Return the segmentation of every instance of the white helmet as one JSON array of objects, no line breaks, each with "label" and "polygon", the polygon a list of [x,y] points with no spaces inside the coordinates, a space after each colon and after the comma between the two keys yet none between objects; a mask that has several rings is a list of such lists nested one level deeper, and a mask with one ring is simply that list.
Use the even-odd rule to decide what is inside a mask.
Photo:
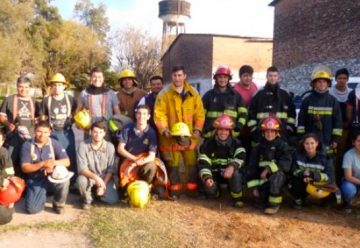
[{"label": "white helmet", "polygon": [[70,179],[74,174],[74,172],[68,171],[66,167],[62,165],[56,165],[51,175],[48,176],[48,180],[53,183],[63,183]]}]

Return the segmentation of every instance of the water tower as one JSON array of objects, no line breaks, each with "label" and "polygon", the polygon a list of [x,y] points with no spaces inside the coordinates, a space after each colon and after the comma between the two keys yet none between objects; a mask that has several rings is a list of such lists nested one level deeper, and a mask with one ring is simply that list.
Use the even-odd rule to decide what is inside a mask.
[{"label": "water tower", "polygon": [[181,0],[163,0],[159,2],[159,16],[163,21],[162,49],[162,52],[166,52],[165,51],[178,34],[186,32],[185,24],[190,18],[190,9],[191,5],[189,1]]}]

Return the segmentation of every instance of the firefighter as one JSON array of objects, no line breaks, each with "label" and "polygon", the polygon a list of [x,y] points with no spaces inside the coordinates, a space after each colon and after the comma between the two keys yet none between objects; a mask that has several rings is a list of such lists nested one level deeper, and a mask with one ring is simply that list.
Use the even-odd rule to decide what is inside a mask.
[{"label": "firefighter", "polygon": [[234,91],[230,84],[230,80],[232,79],[231,70],[226,65],[220,65],[217,69],[214,75],[215,84],[214,88],[205,93],[202,99],[203,105],[204,105],[206,118],[203,132],[205,138],[209,138],[213,136],[215,131],[214,128],[214,122],[217,117],[223,114],[227,114],[236,120],[235,128],[232,133],[236,137],[239,135],[240,131],[246,122],[247,115],[247,111],[242,102],[241,96]]},{"label": "firefighter", "polygon": [[138,88],[138,82],[135,75],[134,71],[133,71],[129,69],[126,69],[120,72],[119,82],[121,87],[121,88],[117,94],[119,101],[119,106],[121,113],[129,117],[133,120],[135,121],[135,117],[134,108],[135,104],[143,97],[147,94],[142,89]]},{"label": "firefighter", "polygon": [[[294,208],[301,209],[305,199],[309,192],[309,184],[323,186],[332,185],[336,190],[335,181],[335,175],[332,160],[327,157],[322,148],[319,139],[315,133],[308,133],[301,139],[299,147],[293,158],[292,166],[290,174],[289,189],[294,198]],[[322,195],[313,195],[317,198],[324,198],[328,196],[329,192],[323,189]]]},{"label": "firefighter", "polygon": [[[187,191],[191,194],[197,190],[197,170],[196,166],[197,162],[196,149],[204,123],[205,117],[203,106],[200,95],[189,83],[186,79],[185,70],[183,66],[174,66],[172,69],[172,83],[166,86],[157,96],[155,104],[155,123],[159,132],[159,148],[162,158],[167,166],[170,182],[170,195],[176,198],[181,191],[182,185],[180,182],[179,169],[179,164],[182,157],[185,167],[187,181],[186,186]],[[192,136],[189,143],[177,142],[170,130],[179,134],[188,130],[184,130],[184,125],[174,125],[179,122],[183,122],[187,125]]]},{"label": "firefighter", "polygon": [[335,98],[329,94],[329,87],[331,87],[331,74],[330,70],[324,67],[321,67],[314,70],[311,80],[311,86],[313,89],[309,95],[303,100],[298,117],[298,122],[297,133],[301,136],[307,133],[314,133],[317,135],[324,146],[328,155],[334,157],[335,155],[339,140],[342,134],[342,118],[339,104]]},{"label": "firefighter", "polygon": [[258,129],[260,120],[266,117],[271,116],[277,117],[281,122],[281,136],[284,140],[288,140],[291,143],[296,143],[295,138],[295,121],[296,115],[295,108],[290,95],[286,90],[280,88],[278,81],[279,77],[278,69],[275,67],[269,67],[266,74],[267,82],[263,89],[258,91],[251,101],[248,111],[249,115],[247,126],[251,129],[253,145],[254,145],[259,141],[261,134]]},{"label": "firefighter", "polygon": [[292,155],[293,149],[284,141],[279,137],[281,129],[280,128],[280,120],[273,117],[267,117],[260,122],[260,129],[262,132],[262,137],[259,144],[253,148],[249,162],[247,175],[250,180],[247,183],[248,188],[253,188],[252,193],[255,198],[255,203],[257,207],[263,207],[263,204],[267,201],[264,213],[269,214],[273,214],[277,213],[282,202],[282,189],[285,184],[287,175],[291,167]]},{"label": "firefighter", "polygon": [[198,165],[199,173],[206,195],[213,197],[217,197],[220,195],[219,188],[219,184],[226,183],[230,186],[230,193],[235,207],[243,207],[242,196],[243,168],[246,155],[245,149],[241,145],[241,143],[238,139],[231,137],[231,133],[235,126],[234,120],[229,115],[221,115],[214,121],[215,136],[207,140],[201,145]]}]

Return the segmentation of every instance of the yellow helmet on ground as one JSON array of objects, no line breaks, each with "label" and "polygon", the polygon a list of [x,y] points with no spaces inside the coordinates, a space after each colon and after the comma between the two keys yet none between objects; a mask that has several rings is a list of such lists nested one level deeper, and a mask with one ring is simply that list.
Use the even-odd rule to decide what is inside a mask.
[{"label": "yellow helmet on ground", "polygon": [[149,202],[150,196],[150,188],[148,183],[144,181],[140,180],[136,180],[128,185],[127,190],[128,195],[130,200],[130,203],[132,207],[141,208],[145,207],[145,205]]},{"label": "yellow helmet on ground", "polygon": [[90,128],[91,127],[91,123],[92,121],[91,116],[89,110],[85,109],[82,110],[75,114],[74,119],[74,121],[77,127],[81,129],[85,129],[85,130]]},{"label": "yellow helmet on ground", "polygon": [[331,192],[327,190],[326,191],[326,187],[317,186],[311,183],[308,183],[306,189],[307,193],[308,193],[313,197],[317,199],[320,199],[325,198],[330,195]]},{"label": "yellow helmet on ground", "polygon": [[50,84],[57,83],[62,83],[66,85],[68,85],[68,83],[65,78],[61,73],[58,73],[54,74],[52,78],[50,80]]},{"label": "yellow helmet on ground", "polygon": [[190,137],[191,136],[190,131],[188,125],[182,122],[178,122],[174,124],[171,129],[171,135],[174,136],[186,136]]}]

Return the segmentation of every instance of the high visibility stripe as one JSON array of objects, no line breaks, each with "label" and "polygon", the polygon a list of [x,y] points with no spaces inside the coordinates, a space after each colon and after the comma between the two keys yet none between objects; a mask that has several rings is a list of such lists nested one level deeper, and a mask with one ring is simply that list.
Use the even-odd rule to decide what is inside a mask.
[{"label": "high visibility stripe", "polygon": [[282,196],[269,196],[269,203],[275,204],[278,205],[282,203]]},{"label": "high visibility stripe", "polygon": [[258,113],[257,114],[257,119],[263,119],[270,116],[271,115],[275,115],[277,118],[282,119],[287,119],[288,115],[286,112],[277,112],[273,113],[265,112],[260,112]]},{"label": "high visibility stripe", "polygon": [[233,110],[225,109],[224,114],[229,115],[231,117],[235,118],[239,115],[238,114],[237,112]]},{"label": "high visibility stripe", "polygon": [[238,137],[240,134],[240,132],[238,132],[232,131],[232,137]]},{"label": "high visibility stripe", "polygon": [[272,161],[260,161],[259,164],[260,167],[265,167],[270,166],[271,162]]},{"label": "high visibility stripe", "polygon": [[332,135],[334,135],[341,136],[342,134],[342,129],[333,129],[332,131]]},{"label": "high visibility stripe", "polygon": [[14,168],[12,167],[7,167],[9,168],[5,168],[5,173],[8,175],[14,175],[15,173]]},{"label": "high visibility stripe", "polygon": [[269,166],[270,169],[272,173],[273,173],[279,170],[279,169],[275,162],[271,162]]},{"label": "high visibility stripe", "polygon": [[245,125],[246,121],[246,119],[244,118],[239,118],[238,121],[240,124]]},{"label": "high visibility stripe", "polygon": [[247,187],[250,188],[259,186],[265,183],[266,181],[267,183],[267,179],[253,179],[255,180],[251,180],[247,182]]},{"label": "high visibility stripe", "polygon": [[317,115],[315,114],[324,115],[332,115],[333,109],[332,107],[321,107],[309,106],[307,112],[309,114],[310,114]]},{"label": "high visibility stripe", "polygon": [[297,132],[298,134],[302,134],[305,133],[305,127],[303,126],[298,126],[297,128]]},{"label": "high visibility stripe", "polygon": [[232,198],[238,198],[242,197],[242,192],[240,191],[239,193],[231,192],[230,193]]},{"label": "high visibility stripe", "polygon": [[231,163],[235,163],[239,168],[243,165],[244,161],[240,159],[234,158],[236,159],[231,160]]},{"label": "high visibility stripe", "polygon": [[221,116],[222,112],[210,111],[206,113],[206,117],[215,118],[217,118],[220,114]]},{"label": "high visibility stripe", "polygon": [[212,163],[211,159],[205,154],[200,154],[199,157],[199,161],[202,160],[206,162],[211,165]]},{"label": "high visibility stripe", "polygon": [[297,160],[296,163],[300,166],[298,167],[303,168],[303,170],[310,168],[311,169],[324,170],[325,167],[321,164],[305,163],[301,161]]},{"label": "high visibility stripe", "polygon": [[173,191],[181,191],[182,189],[182,184],[178,183],[180,184],[174,184],[170,185],[170,190]]},{"label": "high visibility stripe", "polygon": [[260,143],[253,141],[251,141],[251,147],[254,147],[258,145]]},{"label": "high visibility stripe", "polygon": [[309,111],[310,110],[319,111],[331,111],[334,109],[331,107],[322,107],[312,106],[308,106]]},{"label": "high visibility stripe", "polygon": [[196,183],[192,183],[190,182],[186,184],[186,189],[189,190],[196,190],[198,187]]},{"label": "high visibility stripe", "polygon": [[213,131],[210,131],[204,134],[203,136],[206,138],[210,138],[214,136],[215,132],[215,130],[211,130]]},{"label": "high visibility stripe", "polygon": [[212,173],[210,169],[203,168],[205,169],[201,169],[199,173],[202,180],[205,176],[209,176],[212,177]]},{"label": "high visibility stripe", "polygon": [[240,113],[247,113],[248,112],[246,108],[244,107],[238,107],[237,111]]},{"label": "high visibility stripe", "polygon": [[255,126],[257,125],[257,121],[253,120],[249,120],[247,124],[249,128],[250,127]]},{"label": "high visibility stripe", "polygon": [[213,165],[227,165],[229,164],[229,160],[227,159],[212,159],[211,161]]},{"label": "high visibility stripe", "polygon": [[290,117],[288,118],[287,119],[287,123],[291,124],[295,124],[296,122],[295,118]]},{"label": "high visibility stripe", "polygon": [[247,151],[242,147],[240,147],[236,149],[233,156],[235,157],[241,153],[243,152],[244,153]]},{"label": "high visibility stripe", "polygon": [[329,148],[331,147],[326,147],[326,151],[327,155],[330,155],[331,156],[335,154],[334,149]]}]

